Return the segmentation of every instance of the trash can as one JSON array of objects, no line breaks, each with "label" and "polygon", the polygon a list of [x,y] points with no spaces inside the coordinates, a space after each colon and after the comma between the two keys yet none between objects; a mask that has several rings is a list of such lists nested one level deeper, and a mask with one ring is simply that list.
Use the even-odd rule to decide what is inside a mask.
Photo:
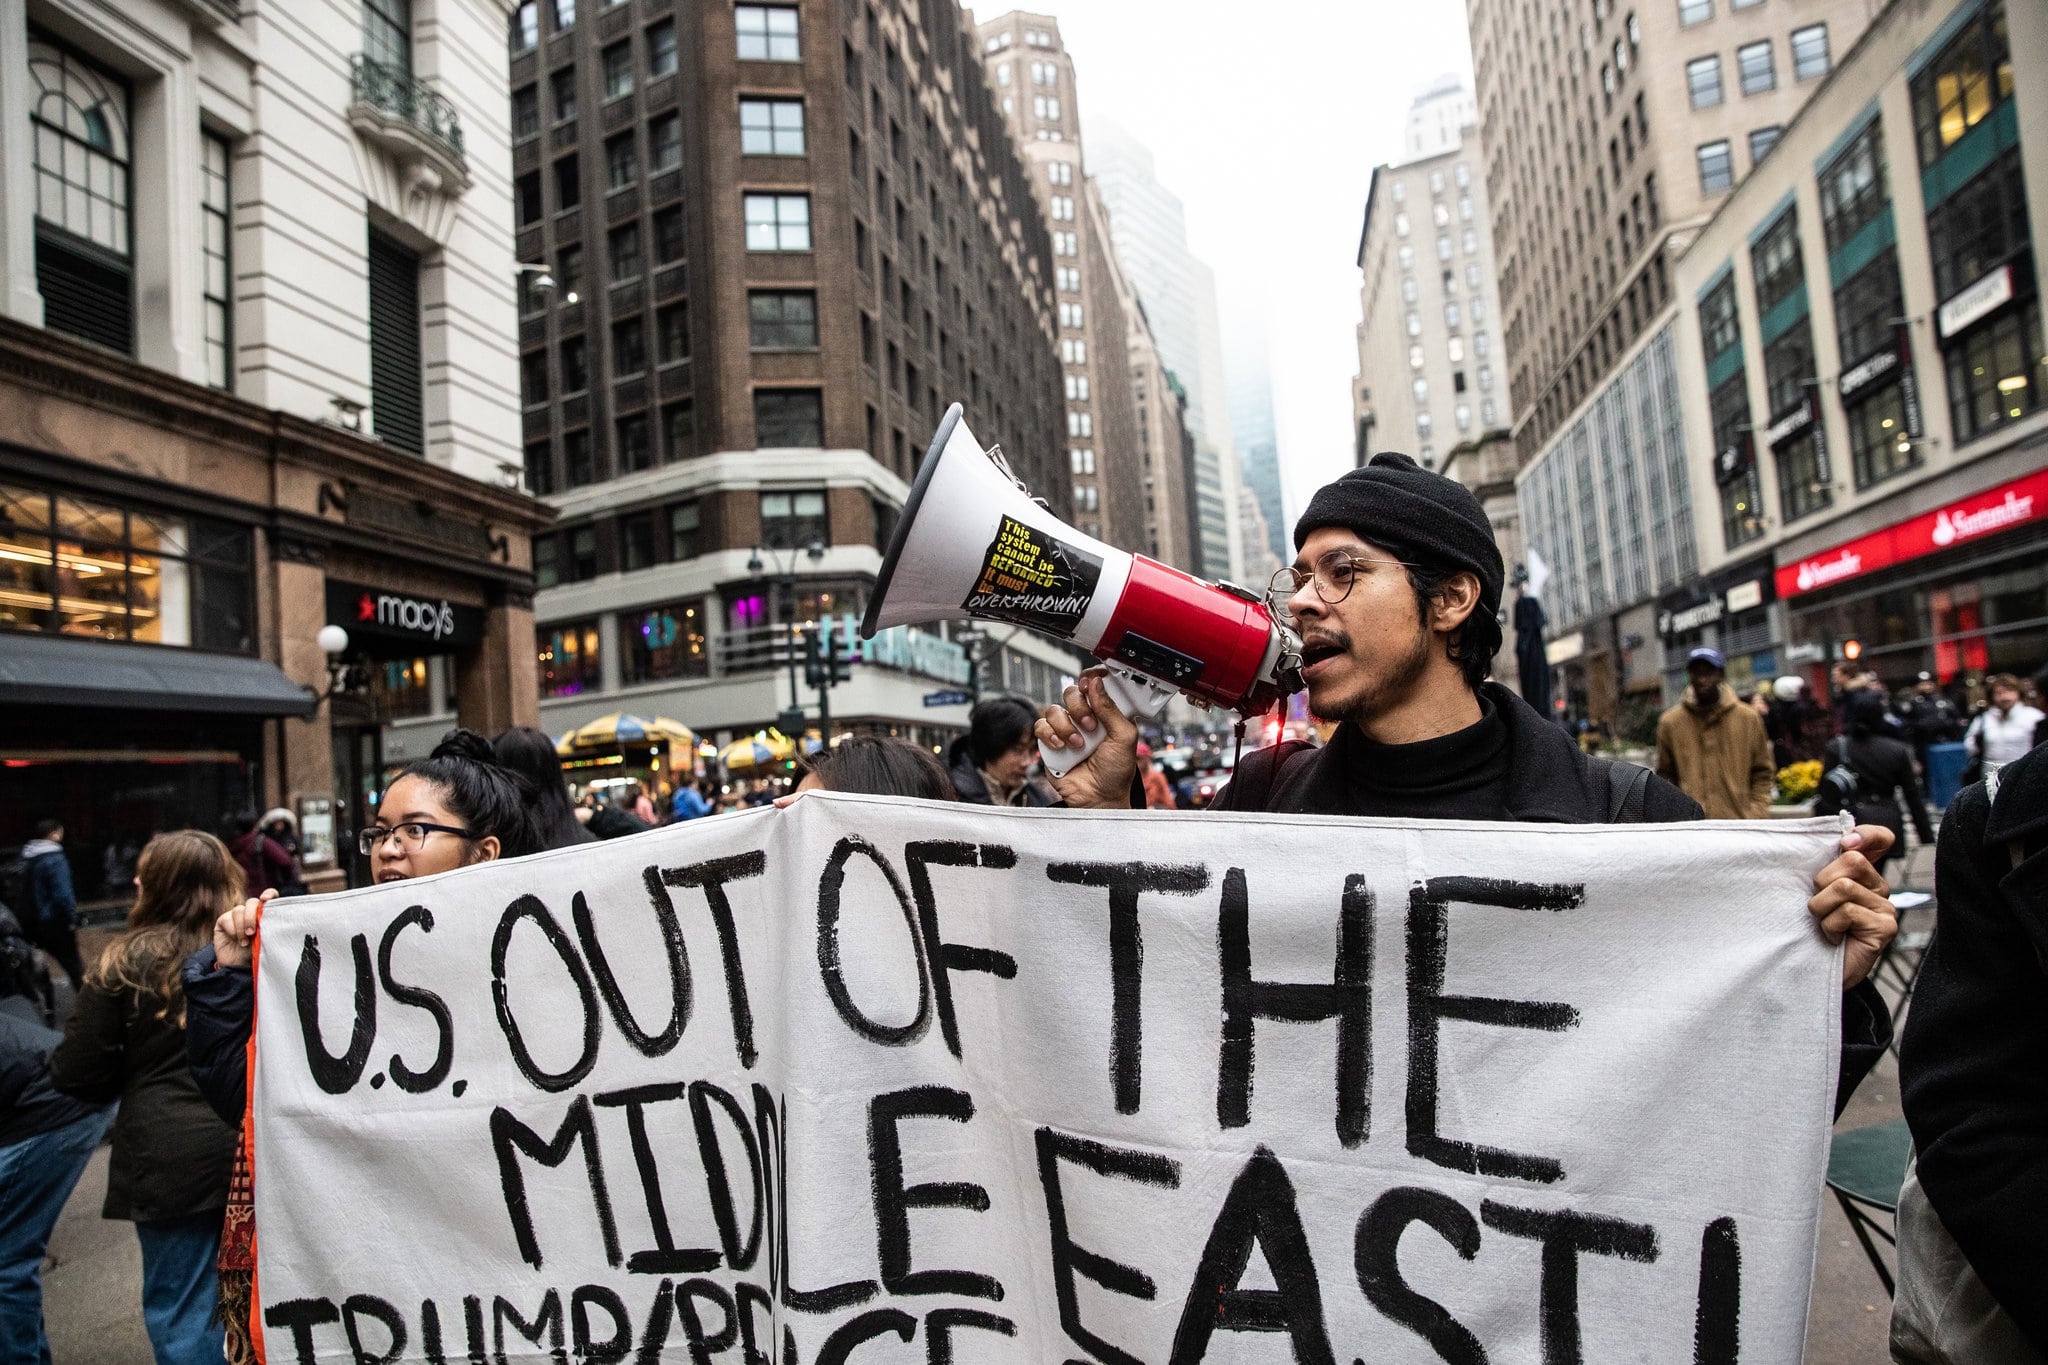
[{"label": "trash can", "polygon": [[1968,746],[1961,742],[1929,744],[1926,753],[1926,783],[1928,800],[1936,809],[1945,810],[1960,789],[1962,773],[1968,764]]}]

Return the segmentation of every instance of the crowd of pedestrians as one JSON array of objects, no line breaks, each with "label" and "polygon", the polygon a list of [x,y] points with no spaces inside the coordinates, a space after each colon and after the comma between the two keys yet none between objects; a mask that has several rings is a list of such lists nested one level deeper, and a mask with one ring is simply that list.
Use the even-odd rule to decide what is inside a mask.
[{"label": "crowd of pedestrians", "polygon": [[[1815,879],[1808,909],[1824,937],[1844,946],[1837,1111],[1891,1040],[1891,1016],[1868,976],[1897,931],[1884,869],[1909,824],[1924,843],[1934,837],[1914,754],[1961,737],[1988,778],[1958,799],[1941,830],[1942,921],[1903,1051],[1907,1115],[1921,1153],[1915,1188],[1932,1212],[1921,1227],[1902,1215],[1926,1303],[1966,1281],[2006,1337],[2047,1350],[2048,1096],[2039,1058],[2048,1052],[2048,857],[2048,760],[2033,752],[2043,721],[2016,677],[1990,678],[1987,707],[1966,723],[1928,679],[1895,702],[1853,672],[1838,676],[1828,710],[1783,678],[1759,699],[1738,696],[1715,649],[1692,651],[1686,695],[1659,720],[1655,773],[1585,753],[1567,732],[1491,679],[1505,569],[1484,510],[1472,493],[1400,456],[1382,456],[1317,492],[1294,532],[1300,556],[1275,584],[1274,608],[1299,631],[1312,709],[1333,726],[1325,743],[1288,742],[1247,753],[1214,809],[1331,815],[1581,823],[1763,818],[1787,755],[1820,758],[1831,776],[1820,802],[1854,812],[1856,826]],[[85,966],[61,825],[43,822],[7,892],[28,909],[18,927],[0,920],[0,1359],[47,1362],[36,1271],[56,1218],[103,1133],[113,1132],[104,1216],[133,1222],[143,1255],[143,1315],[159,1365],[251,1360],[248,1315],[256,1245],[247,1055],[255,1002],[250,946],[264,902],[305,889],[292,817],[280,809],[238,821],[227,842],[194,830],[160,834],[141,851],[128,927]],[[1090,670],[1043,712],[1014,697],[984,699],[943,757],[903,740],[851,735],[803,761],[793,790],[685,782],[659,802],[647,784],[615,784],[604,801],[573,802],[552,740],[532,728],[488,738],[459,728],[391,781],[357,845],[379,885],[712,816],[739,803],[787,805],[816,790],[1027,808],[1172,808],[1173,794],[1153,755]],[[76,987],[76,1005],[60,1033],[35,982],[40,947]],[[1101,730],[1103,743],[1058,779],[1037,773],[1040,745],[1083,747],[1083,732]],[[1902,1361],[2039,1359],[2014,1355],[1905,1353]],[[1941,1313],[1903,1333],[1941,1338]]]}]

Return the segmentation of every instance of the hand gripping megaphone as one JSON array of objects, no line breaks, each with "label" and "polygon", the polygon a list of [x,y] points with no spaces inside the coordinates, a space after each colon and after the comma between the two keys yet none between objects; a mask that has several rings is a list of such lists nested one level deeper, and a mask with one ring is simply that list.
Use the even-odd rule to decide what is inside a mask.
[{"label": "hand gripping megaphone", "polygon": [[[918,472],[860,626],[864,640],[886,627],[968,617],[1013,623],[1084,647],[1108,666],[1107,688],[1120,709],[1132,718],[1156,716],[1175,693],[1252,716],[1300,688],[1300,641],[1292,628],[1276,620],[1261,594],[1229,584],[1213,584],[1084,535],[1052,514],[1012,475],[998,452],[984,451],[964,422],[956,403],[948,409]],[[1040,748],[1047,771],[1062,776],[1097,748],[1106,731],[1096,728],[1082,750]]]}]

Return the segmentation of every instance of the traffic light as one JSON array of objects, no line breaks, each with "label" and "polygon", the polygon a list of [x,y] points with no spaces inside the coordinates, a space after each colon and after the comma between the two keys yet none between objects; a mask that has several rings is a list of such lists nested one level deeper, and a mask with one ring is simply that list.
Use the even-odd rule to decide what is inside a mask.
[{"label": "traffic light", "polygon": [[850,680],[851,659],[850,652],[842,654],[839,641],[836,635],[827,635],[824,646],[824,660],[831,683],[843,683]]},{"label": "traffic light", "polygon": [[821,655],[818,631],[814,628],[804,631],[804,676],[806,684],[815,689],[829,686]]}]

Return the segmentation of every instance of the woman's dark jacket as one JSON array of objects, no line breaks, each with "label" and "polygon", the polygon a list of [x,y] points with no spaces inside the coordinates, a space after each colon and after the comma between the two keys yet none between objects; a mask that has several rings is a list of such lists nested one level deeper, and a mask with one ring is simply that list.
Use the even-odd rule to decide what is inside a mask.
[{"label": "woman's dark jacket", "polygon": [[[1608,821],[1613,788],[1604,768],[1593,763],[1562,728],[1546,720],[1517,695],[1491,681],[1481,691],[1505,725],[1508,754],[1504,819],[1530,822],[1599,823]],[[1225,787],[1210,808],[1343,815],[1364,813],[1346,808],[1353,784],[1331,759],[1341,758],[1342,746],[1295,752],[1277,775],[1272,769],[1277,746],[1246,753],[1231,784]],[[1892,1037],[1890,1014],[1874,985],[1868,979],[1842,996],[1842,1044],[1835,1108],[1838,1114],[1863,1077],[1874,1067]],[[1703,808],[1671,784],[1651,774],[1637,819],[1648,823],[1704,819]]]},{"label": "woman's dark jacket", "polygon": [[1839,766],[1844,755],[1860,781],[1851,808],[1857,822],[1887,827],[1903,841],[1905,822],[1900,813],[1901,798],[1921,844],[1935,843],[1911,748],[1899,740],[1875,734],[1840,738],[1828,743],[1823,771],[1831,771]]},{"label": "woman's dark jacket", "polygon": [[130,989],[106,989],[88,982],[82,989],[51,1063],[51,1082],[58,1091],[96,1104],[119,1098],[121,1107],[114,1123],[104,1217],[142,1222],[199,1214],[225,1208],[236,1135],[202,1095],[187,1059],[186,1033],[174,1017],[158,1017],[165,1007],[160,996]]},{"label": "woman's dark jacket", "polygon": [[253,974],[248,968],[222,968],[210,943],[188,958],[181,972],[187,1003],[186,1049],[191,1072],[200,1090],[216,1113],[239,1130],[246,1103],[246,1048],[252,1031],[255,1001]]},{"label": "woman's dark jacket", "polygon": [[1943,819],[1937,851],[1938,920],[1918,977],[1900,1051],[1902,1106],[1917,1151],[1917,1177],[1930,1205],[1980,1278],[2035,1348],[2048,1353],[2048,1143],[2048,890],[2048,750],[2038,748],[2001,770],[1995,805],[1979,783],[1960,792]]}]

